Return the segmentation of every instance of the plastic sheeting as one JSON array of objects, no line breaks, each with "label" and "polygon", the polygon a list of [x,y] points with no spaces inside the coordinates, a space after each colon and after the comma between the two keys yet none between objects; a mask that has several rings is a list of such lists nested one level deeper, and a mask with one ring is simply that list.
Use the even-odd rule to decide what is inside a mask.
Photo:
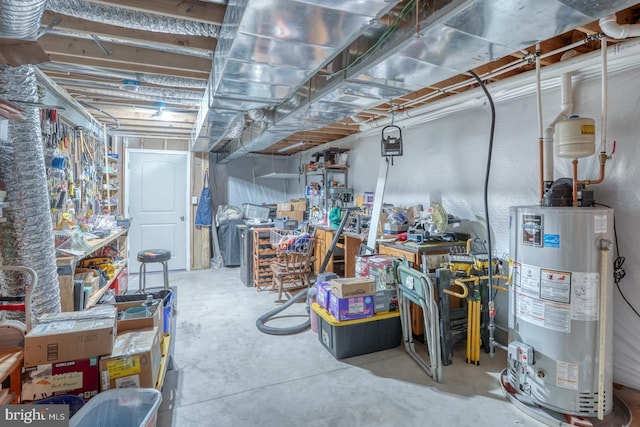
[{"label": "plastic sheeting", "polygon": [[[0,262],[4,265],[28,266],[37,272],[38,282],[33,292],[32,311],[35,318],[43,313],[60,312],[60,300],[52,224],[50,215],[44,155],[40,125],[40,112],[38,108],[25,107],[27,119],[23,122],[10,121],[8,128],[8,141],[3,141],[0,146],[0,185],[8,192],[3,212],[8,221],[0,225],[0,240],[6,244],[0,246]],[[40,101],[35,75],[34,67],[29,65],[15,68],[7,67],[0,67],[0,96],[14,100],[36,103]],[[7,275],[4,285],[13,295],[22,295],[25,285],[25,277],[20,274],[13,276]]]},{"label": "plastic sheeting", "polygon": [[[421,204],[428,207],[432,201],[440,202],[449,213],[474,221],[471,228],[482,231],[483,189],[490,124],[490,113],[488,104],[476,107],[409,128],[403,128],[404,156],[395,158],[389,170],[384,202],[406,206]],[[640,230],[637,226],[640,216],[640,171],[637,160],[640,156],[640,146],[637,142],[640,126],[637,116],[639,105],[640,82],[636,69],[614,73],[609,76],[609,103],[607,133],[609,142],[607,152],[611,152],[613,140],[617,140],[616,153],[606,167],[607,175],[603,184],[591,186],[597,202],[614,207],[620,255],[626,257],[626,276],[620,283],[620,290],[640,313],[640,270],[633,267],[640,258],[640,247],[634,243],[640,239]],[[509,206],[538,205],[539,172],[537,112],[535,94],[496,103],[497,121],[489,192],[490,214],[495,255],[506,260],[509,250]],[[614,306],[614,381],[640,390],[640,373],[637,368],[640,364],[640,320],[624,301],[616,288]],[[350,147],[350,184],[356,193],[375,190],[379,161],[380,135],[372,135],[341,146]],[[601,108],[600,77],[586,77],[577,71],[573,77],[574,93],[574,114],[596,119],[596,141],[599,145]],[[545,127],[560,111],[560,88],[543,90],[542,102]],[[598,162],[596,156],[579,160],[579,179],[598,179]],[[507,328],[507,297],[499,292],[496,299],[498,327]],[[571,176],[571,160],[555,158],[555,179]],[[497,339],[503,342],[504,333],[496,332]],[[303,185],[299,185],[299,195],[303,195]]]},{"label": "plastic sheeting", "polygon": [[[269,204],[285,202],[294,197],[298,197],[297,189],[293,184],[297,184],[297,180],[285,179],[261,179],[260,176],[276,172],[289,172],[287,168],[288,160],[263,156],[246,156],[225,164],[211,163],[212,179],[211,191],[214,208],[221,205],[241,206],[245,203],[260,204]],[[291,188],[295,190],[292,194]]]}]

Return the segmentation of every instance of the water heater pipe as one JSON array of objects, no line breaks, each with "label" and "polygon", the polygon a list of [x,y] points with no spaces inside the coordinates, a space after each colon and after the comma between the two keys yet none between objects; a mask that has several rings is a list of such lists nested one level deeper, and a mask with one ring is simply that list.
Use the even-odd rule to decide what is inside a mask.
[{"label": "water heater pipe", "polygon": [[622,39],[630,37],[635,37],[640,36],[640,24],[618,24],[617,19],[615,14],[613,14],[600,19],[599,22],[600,27],[605,34],[609,37],[617,39]]},{"label": "water heater pipe", "polygon": [[599,184],[605,180],[605,163],[609,158],[606,153],[606,134],[607,112],[607,91],[608,93],[607,79],[608,75],[607,70],[607,42],[605,37],[601,40],[602,76],[602,101],[601,142],[602,150],[599,155],[599,178],[596,180],[578,180],[578,160],[574,159],[572,162],[572,175],[573,185],[572,198],[573,206],[578,206],[577,193],[578,184],[591,185]]},{"label": "water heater pipe", "polygon": [[607,114],[608,88],[608,66],[607,45],[607,41],[604,36],[601,40],[601,64],[602,68],[601,77],[601,109],[602,113],[601,120],[601,141],[602,151],[606,153],[606,142],[607,144],[606,135]]},{"label": "water heater pipe", "polygon": [[[573,107],[572,72],[566,72],[561,75],[561,110],[551,123],[545,128],[543,137],[544,147],[541,151],[543,158],[540,162],[542,166],[541,187],[543,187],[541,198],[544,194],[544,187],[551,184],[554,180],[554,161],[553,157],[554,153],[553,145],[554,141],[555,125],[558,121],[566,119],[573,113]],[[561,62],[577,56],[577,51],[571,50],[562,55]]]},{"label": "water heater pipe", "polygon": [[540,183],[539,184],[540,200],[541,202],[544,195],[544,151],[543,128],[542,106],[541,93],[541,71],[540,48],[540,44],[536,44],[536,95],[538,115],[539,139],[539,157],[540,161],[539,168]]}]

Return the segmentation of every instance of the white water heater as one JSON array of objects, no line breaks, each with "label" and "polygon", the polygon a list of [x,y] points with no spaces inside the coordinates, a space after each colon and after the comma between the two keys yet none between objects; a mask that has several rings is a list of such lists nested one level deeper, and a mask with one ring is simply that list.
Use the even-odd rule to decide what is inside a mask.
[{"label": "white water heater", "polygon": [[510,384],[520,393],[526,395],[541,406],[561,413],[591,417],[597,415],[600,391],[604,396],[604,414],[609,413],[613,407],[612,352],[613,327],[612,316],[612,250],[607,250],[613,241],[613,210],[604,208],[523,206],[510,208],[510,250],[512,282],[509,295],[509,321],[508,376]]}]

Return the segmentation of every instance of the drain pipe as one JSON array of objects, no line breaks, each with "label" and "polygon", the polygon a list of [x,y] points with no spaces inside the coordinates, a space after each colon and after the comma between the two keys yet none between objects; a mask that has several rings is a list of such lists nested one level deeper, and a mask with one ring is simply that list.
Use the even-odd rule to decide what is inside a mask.
[{"label": "drain pipe", "polygon": [[[37,273],[38,281],[33,291],[31,306],[33,317],[60,311],[60,300],[52,222],[50,213],[49,198],[40,123],[40,110],[35,107],[24,107],[26,119],[22,122],[8,121],[8,140],[0,145],[0,184],[7,192],[5,214],[7,221],[0,224],[0,240],[7,243],[0,246],[0,264],[7,266],[11,265],[29,267]],[[19,67],[0,66],[0,79],[4,84],[0,86],[0,96],[13,101],[35,104],[41,103],[34,65],[26,65]],[[6,285],[11,293],[20,294],[26,289],[28,277],[23,273],[5,273]]]},{"label": "drain pipe", "polygon": [[599,24],[602,31],[609,37],[617,39],[624,39],[630,37],[636,37],[640,36],[640,24],[618,24],[616,15],[614,14],[600,19]]}]

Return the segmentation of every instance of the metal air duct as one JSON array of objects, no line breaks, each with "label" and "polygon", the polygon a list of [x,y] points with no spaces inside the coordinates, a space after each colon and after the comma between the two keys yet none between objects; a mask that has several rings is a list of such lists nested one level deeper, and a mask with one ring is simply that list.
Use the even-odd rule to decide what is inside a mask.
[{"label": "metal air duct", "polygon": [[[345,54],[350,55],[344,72],[329,79],[315,78],[309,81],[304,89],[276,107],[275,125],[269,130],[275,133],[282,129],[288,129],[292,132],[320,128],[397,97],[434,84],[585,24],[631,5],[628,0],[592,3],[575,0],[542,0],[534,2],[523,0],[443,0],[431,4],[430,9],[420,10],[418,16],[408,16],[405,25],[392,35],[390,41],[364,60],[358,59],[358,54],[368,49],[372,44],[356,42]],[[243,151],[258,151],[269,147],[270,139],[255,138],[244,143]],[[224,162],[239,157],[244,153],[240,151],[225,156]],[[418,21],[419,33],[411,24]]]},{"label": "metal air duct", "polygon": [[[54,242],[45,169],[44,150],[41,137],[40,112],[37,107],[23,107],[27,118],[24,122],[8,121],[8,141],[0,142],[0,185],[8,191],[3,212],[8,221],[0,224],[0,240],[6,244],[0,246],[0,264],[7,266],[11,265],[31,267],[37,273],[38,282],[33,291],[31,304],[33,316],[60,311],[60,299]],[[15,68],[4,66],[0,67],[0,95],[13,101],[31,103],[41,103],[36,81],[35,68],[30,65]],[[13,294],[22,294],[27,283],[22,272],[12,275],[5,273],[6,282],[1,285]]]},{"label": "metal air duct", "polygon": [[[106,96],[111,96],[117,98],[123,98],[137,100],[154,102],[159,101],[159,95],[148,95],[141,93],[135,93],[127,91],[122,91],[96,88],[82,87],[77,90],[87,93]],[[199,99],[192,99],[168,96],[161,99],[162,102],[181,105],[192,106],[197,106],[200,104]]]},{"label": "metal air duct", "polygon": [[0,5],[0,38],[5,38],[27,40],[35,40],[42,16],[45,9],[46,0],[3,0]]},{"label": "metal air duct", "polygon": [[123,27],[128,27],[148,31],[184,35],[191,35],[218,38],[221,34],[221,26],[158,15],[130,10],[119,7],[97,4],[82,0],[47,0],[46,9],[53,12],[82,19]]},{"label": "metal air duct", "polygon": [[63,64],[50,62],[38,64],[38,68],[44,70],[61,72],[66,73],[74,73],[96,77],[118,79],[136,81],[177,88],[205,89],[207,85],[206,80],[166,76],[143,73],[134,73],[110,69],[101,67],[67,63]]},{"label": "metal air duct", "polygon": [[[340,0],[323,1],[301,0],[238,0],[229,2],[225,15],[224,26],[229,32],[228,37],[218,41],[214,58],[212,75],[210,80],[211,94],[209,107],[216,111],[226,110],[240,112],[276,106],[291,96],[300,86],[372,25],[375,20],[385,14],[400,1],[394,0]],[[220,129],[207,128],[206,132],[214,136],[207,149],[217,146],[224,136],[224,131],[231,123],[220,123]],[[196,138],[201,139],[202,130],[195,126],[194,131]]]}]

